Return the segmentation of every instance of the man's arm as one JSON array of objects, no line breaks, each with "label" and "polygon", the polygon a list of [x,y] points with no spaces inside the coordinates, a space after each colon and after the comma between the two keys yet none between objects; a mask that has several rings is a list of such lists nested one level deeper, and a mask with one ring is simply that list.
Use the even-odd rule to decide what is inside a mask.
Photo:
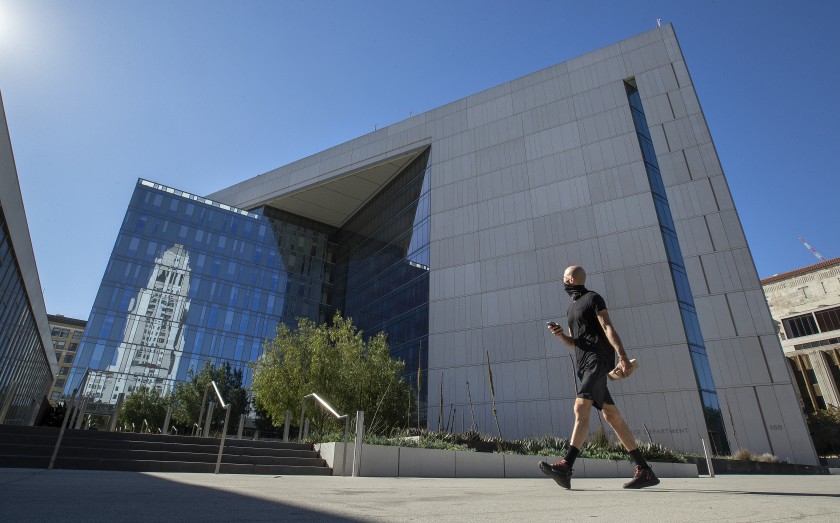
[{"label": "man's arm", "polygon": [[569,335],[565,334],[561,326],[555,323],[548,324],[548,328],[552,334],[558,337],[571,349],[575,348],[574,338]]},{"label": "man's arm", "polygon": [[596,314],[607,339],[613,347],[619,358],[619,362],[615,369],[625,377],[629,376],[633,371],[632,365],[625,351],[621,340],[612,323],[607,309],[602,309]]}]

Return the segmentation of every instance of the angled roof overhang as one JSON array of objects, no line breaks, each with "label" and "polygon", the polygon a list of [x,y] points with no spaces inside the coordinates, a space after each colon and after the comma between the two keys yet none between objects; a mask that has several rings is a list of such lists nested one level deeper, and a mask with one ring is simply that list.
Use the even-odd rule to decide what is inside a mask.
[{"label": "angled roof overhang", "polygon": [[426,145],[356,169],[340,174],[333,178],[288,193],[265,202],[266,205],[336,227],[341,227],[348,219],[354,215],[398,174],[423,152],[429,146]]}]

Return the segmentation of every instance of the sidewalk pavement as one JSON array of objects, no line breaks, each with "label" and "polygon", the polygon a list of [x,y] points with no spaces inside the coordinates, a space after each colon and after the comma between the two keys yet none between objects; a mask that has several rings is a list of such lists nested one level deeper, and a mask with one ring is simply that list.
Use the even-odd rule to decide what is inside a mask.
[{"label": "sidewalk pavement", "polygon": [[807,518],[811,521],[840,521],[840,476],[720,476],[713,478],[663,479],[659,486],[637,491],[622,490],[623,479],[573,479],[572,490],[562,490],[550,479],[343,478],[339,477],[227,475],[176,473],[150,473],[0,468],[0,520],[5,521],[298,521],[575,521],[593,518],[618,521],[760,521]]}]

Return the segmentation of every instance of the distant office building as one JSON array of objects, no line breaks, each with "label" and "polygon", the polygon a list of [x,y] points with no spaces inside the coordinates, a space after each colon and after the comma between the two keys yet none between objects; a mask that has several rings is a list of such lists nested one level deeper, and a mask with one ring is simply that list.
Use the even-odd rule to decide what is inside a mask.
[{"label": "distant office building", "polygon": [[0,423],[13,424],[33,424],[47,401],[47,395],[57,369],[39,277],[32,247],[4,109],[0,98],[0,205]]},{"label": "distant office building", "polygon": [[[549,433],[569,435],[574,418],[570,405],[576,391],[569,351],[544,328],[547,318],[564,323],[569,299],[563,291],[562,275],[566,265],[581,264],[589,270],[588,286],[604,294],[619,332],[641,368],[634,378],[613,384],[614,395],[641,439],[651,438],[674,449],[700,450],[702,436],[721,454],[742,447],[802,463],[817,462],[732,198],[673,29],[668,25],[402,121],[202,198],[143,180],[137,184],[92,312],[72,379],[82,381],[85,368],[104,372],[119,361],[127,327],[137,313],[131,303],[148,284],[159,258],[169,250],[182,248],[189,259],[189,292],[181,298],[169,291],[169,300],[187,299],[178,369],[160,381],[180,380],[207,359],[245,369],[260,354],[263,340],[273,336],[277,324],[303,316],[320,322],[339,309],[367,333],[386,331],[393,355],[405,361],[409,382],[420,388],[420,420],[434,429],[442,408],[451,430],[466,430],[474,421],[483,432],[496,432],[487,377],[489,364],[495,377],[495,404],[503,437],[515,438]],[[138,351],[155,347],[133,338]]]},{"label": "distant office building", "polygon": [[48,315],[49,325],[58,368],[58,372],[53,381],[49,396],[49,400],[54,403],[61,399],[65,394],[65,386],[86,325],[86,321],[58,315]]},{"label": "distant office building", "polygon": [[840,308],[840,257],[767,278],[761,281],[782,346],[796,380],[804,410],[810,412],[830,406],[840,406]]}]

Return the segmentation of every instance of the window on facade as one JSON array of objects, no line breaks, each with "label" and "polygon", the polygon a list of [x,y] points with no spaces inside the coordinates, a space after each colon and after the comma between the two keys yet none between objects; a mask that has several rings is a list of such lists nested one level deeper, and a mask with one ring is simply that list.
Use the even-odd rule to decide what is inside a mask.
[{"label": "window on facade", "polygon": [[74,331],[72,337],[73,340],[80,340],[82,336],[83,332],[81,331]]},{"label": "window on facade", "polygon": [[65,384],[65,379],[57,379],[55,385],[56,388],[59,388],[64,386]]},{"label": "window on facade", "polygon": [[74,357],[75,356],[71,354],[67,354],[66,356],[65,354],[64,362],[67,363],[72,363]]},{"label": "window on facade", "polygon": [[814,313],[816,320],[821,332],[825,332],[840,329],[840,307],[836,307],[830,309],[818,311]]},{"label": "window on facade", "polygon": [[65,342],[63,341],[57,341],[59,342],[54,342],[54,346],[57,351],[64,350],[65,346]]},{"label": "window on facade", "polygon": [[68,329],[65,329],[56,327],[52,329],[51,334],[53,337],[66,338],[69,336],[70,332]]},{"label": "window on facade", "polygon": [[793,338],[820,333],[813,315],[811,313],[781,320],[788,338]]},{"label": "window on facade", "polygon": [[78,343],[71,343],[68,348],[69,351],[71,351],[75,352],[78,346]]},{"label": "window on facade", "polygon": [[67,375],[69,371],[69,367],[61,367],[59,373],[61,375]]},{"label": "window on facade", "polygon": [[53,392],[50,396],[50,400],[58,400],[60,396],[60,392]]}]

